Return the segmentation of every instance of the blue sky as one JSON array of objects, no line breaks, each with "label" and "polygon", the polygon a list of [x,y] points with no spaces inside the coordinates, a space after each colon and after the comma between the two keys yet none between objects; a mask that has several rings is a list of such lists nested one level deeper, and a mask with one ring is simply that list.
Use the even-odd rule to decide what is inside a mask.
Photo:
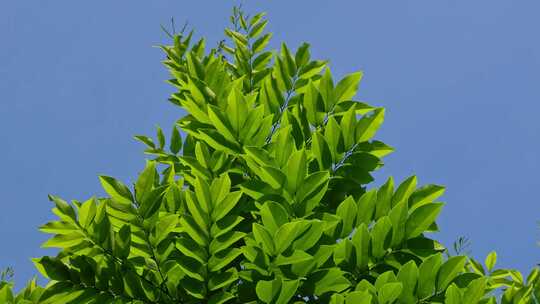
[{"label": "blue sky", "polygon": [[[387,108],[387,116],[378,138],[395,147],[397,151],[386,159],[386,166],[376,175],[381,181],[391,174],[399,181],[412,174],[418,175],[420,182],[447,185],[447,191],[443,199],[447,203],[439,222],[441,230],[437,237],[448,245],[460,236],[469,237],[473,255],[482,259],[493,249],[498,252],[500,265],[525,270],[540,261],[540,226],[539,178],[540,132],[540,42],[538,38],[540,2],[533,0],[509,1],[496,0],[336,1],[245,1],[247,12],[267,11],[276,46],[283,41],[296,48],[302,41],[311,42],[313,56],[330,60],[333,73],[340,75],[359,70],[366,74],[357,99]],[[152,46],[168,41],[158,26],[174,18],[179,25],[186,20],[212,44],[222,38],[233,1],[126,1],[66,1],[8,0],[0,2],[0,129],[2,168],[0,172],[1,209],[0,214],[0,268],[13,265],[19,286],[36,273],[29,258],[53,252],[39,248],[46,237],[36,227],[53,218],[47,198],[48,193],[79,200],[102,194],[97,175],[112,175],[129,182],[144,165],[143,147],[132,139],[133,134],[153,134],[156,123],[168,129],[183,113],[165,100],[173,90],[164,81],[168,75],[160,63],[163,54]]]}]

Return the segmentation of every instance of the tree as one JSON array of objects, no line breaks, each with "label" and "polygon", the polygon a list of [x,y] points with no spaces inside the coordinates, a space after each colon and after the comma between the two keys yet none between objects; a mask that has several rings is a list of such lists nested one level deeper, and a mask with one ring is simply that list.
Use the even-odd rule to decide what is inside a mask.
[{"label": "tree", "polygon": [[534,269],[526,280],[515,270],[495,269],[496,253],[489,254],[483,265],[470,257],[451,254],[429,234],[438,230],[436,220],[444,204],[437,201],[445,189],[438,185],[418,186],[414,175],[397,184],[391,177],[382,187],[369,189],[366,185],[373,181],[372,172],[382,166],[382,158],[393,150],[389,145],[373,139],[384,118],[384,109],[353,100],[362,77],[362,72],[353,73],[335,82],[326,61],[311,59],[309,45],[304,43],[294,53],[283,43],[279,51],[266,50],[272,34],[263,32],[267,23],[262,13],[250,17],[235,7],[231,19],[232,27],[224,31],[229,40],[206,52],[204,38],[193,44],[193,33],[172,35],[173,44],[161,47],[167,56],[164,63],[173,76],[169,82],[178,90],[169,99],[188,113],[176,122],[168,142],[160,128],[156,140],[146,136],[136,136],[147,148],[145,152],[152,156],[131,188],[113,177],[99,176],[107,196],[69,203],[56,196],[50,196],[58,220],[43,225],[40,230],[54,235],[43,246],[60,248],[57,256],[34,259],[37,269],[51,281],[44,289],[32,283],[15,298],[8,283],[0,284],[0,300],[9,303],[238,303],[379,303],[496,303],[496,289],[502,289],[500,303],[538,303],[538,270]]}]

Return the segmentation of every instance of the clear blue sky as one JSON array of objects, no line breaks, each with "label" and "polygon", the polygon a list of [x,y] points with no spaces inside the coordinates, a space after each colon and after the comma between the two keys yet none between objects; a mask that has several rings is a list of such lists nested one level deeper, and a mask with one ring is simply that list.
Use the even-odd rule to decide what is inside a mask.
[{"label": "clear blue sky", "polygon": [[[439,239],[449,245],[459,236],[471,238],[473,255],[483,258],[492,249],[498,250],[500,265],[525,270],[540,261],[540,226],[539,176],[540,131],[540,42],[538,38],[540,2],[533,0],[512,0],[318,1],[248,1],[245,6],[249,12],[267,11],[271,22],[268,28],[275,33],[273,44],[284,41],[295,47],[302,41],[311,42],[313,56],[331,60],[332,71],[339,75],[363,69],[365,76],[358,98],[388,108],[386,121],[378,137],[396,148],[396,152],[387,158],[385,168],[376,176],[383,179],[391,174],[399,180],[416,173],[422,183],[446,184],[448,190],[443,199],[447,204],[441,216]],[[2,166],[0,173],[0,267],[14,266],[18,286],[36,273],[29,258],[52,252],[39,248],[47,236],[37,231],[38,226],[53,218],[46,195],[50,193],[69,199],[85,199],[95,194],[102,195],[97,174],[113,175],[129,182],[144,164],[142,146],[132,139],[133,134],[153,134],[156,122],[167,130],[182,113],[166,101],[171,89],[164,81],[168,75],[160,63],[162,52],[150,46],[168,41],[158,26],[174,17],[179,26],[185,19],[213,44],[221,38],[233,1],[181,1],[177,0],[127,1],[52,1],[6,0],[0,2],[0,155]]]}]

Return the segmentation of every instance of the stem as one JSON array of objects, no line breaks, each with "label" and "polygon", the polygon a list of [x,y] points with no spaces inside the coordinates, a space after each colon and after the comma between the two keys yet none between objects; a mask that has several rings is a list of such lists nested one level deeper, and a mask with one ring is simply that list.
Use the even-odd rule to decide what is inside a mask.
[{"label": "stem", "polygon": [[356,143],[347,151],[343,157],[338,163],[334,165],[332,169],[332,173],[334,173],[341,167],[342,167],[347,160],[354,152],[354,151],[358,145],[358,143]]},{"label": "stem", "polygon": [[294,75],[292,79],[293,80],[292,82],[291,89],[287,91],[285,100],[283,104],[280,108],[279,116],[275,123],[272,126],[271,133],[267,136],[266,140],[266,144],[270,143],[274,134],[277,130],[280,124],[281,118],[282,120],[283,115],[287,108],[290,100],[294,91],[294,88],[296,84],[297,79],[297,75]]}]

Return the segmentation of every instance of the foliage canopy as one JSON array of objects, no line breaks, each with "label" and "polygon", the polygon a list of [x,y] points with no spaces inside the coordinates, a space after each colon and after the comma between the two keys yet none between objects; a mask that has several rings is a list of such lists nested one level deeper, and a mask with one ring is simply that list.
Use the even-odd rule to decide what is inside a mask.
[{"label": "foliage canopy", "polygon": [[[43,225],[39,230],[53,235],[43,246],[59,248],[58,256],[34,259],[37,269],[51,281],[44,289],[32,282],[17,295],[13,295],[11,283],[4,279],[0,285],[0,303],[212,303],[330,303],[334,304],[445,303],[538,303],[538,270],[534,269],[526,280],[515,270],[495,269],[496,253],[491,253],[482,264],[470,257],[453,255],[427,233],[439,230],[435,222],[444,204],[437,201],[445,189],[438,185],[418,186],[415,175],[397,184],[391,177],[379,188],[367,189],[366,185],[373,181],[372,172],[382,166],[382,160],[393,148],[373,138],[384,119],[384,109],[354,100],[362,76],[362,72],[352,73],[335,82],[326,61],[311,59],[309,45],[304,43],[294,52],[284,44],[276,51],[266,49],[273,34],[264,32],[267,21],[262,13],[249,17],[236,8],[231,18],[231,28],[225,30],[228,41],[207,52],[204,39],[193,43],[192,33],[173,35],[173,45],[161,47],[167,56],[164,63],[172,75],[171,84],[177,89],[169,100],[187,112],[176,124],[168,141],[160,128],[156,140],[146,136],[135,137],[147,146],[146,153],[152,156],[131,188],[113,177],[99,176],[107,196],[69,203],[56,196],[50,196],[58,220]],[[503,289],[497,301],[495,289]]]}]

